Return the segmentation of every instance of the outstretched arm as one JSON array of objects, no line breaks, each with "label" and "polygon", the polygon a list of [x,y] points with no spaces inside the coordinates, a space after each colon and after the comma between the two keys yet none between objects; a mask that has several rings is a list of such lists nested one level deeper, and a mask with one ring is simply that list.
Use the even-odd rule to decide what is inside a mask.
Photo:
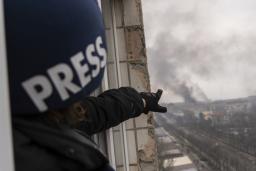
[{"label": "outstretched arm", "polygon": [[84,121],[80,122],[79,129],[88,133],[89,134],[93,134],[107,129],[111,127],[115,126],[128,119],[134,117],[139,116],[144,110],[144,106],[143,102],[142,97],[135,89],[128,87],[121,87],[123,88],[108,90],[101,94],[97,97],[87,97],[81,104],[82,108],[85,110],[86,116]]}]

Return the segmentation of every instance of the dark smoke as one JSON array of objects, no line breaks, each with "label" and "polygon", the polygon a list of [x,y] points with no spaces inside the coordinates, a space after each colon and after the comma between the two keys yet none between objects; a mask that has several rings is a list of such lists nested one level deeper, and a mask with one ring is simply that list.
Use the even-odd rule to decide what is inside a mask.
[{"label": "dark smoke", "polygon": [[[193,56],[195,52],[191,51],[184,45],[178,45],[175,39],[169,40],[170,36],[165,35],[161,36],[159,35],[159,42],[154,48],[148,49],[150,57],[152,57],[152,61],[154,65],[157,69],[152,72],[157,77],[158,83],[165,88],[180,96],[184,99],[184,102],[191,103],[195,103],[198,101],[208,101],[208,99],[204,92],[200,88],[199,86],[191,82],[189,74],[183,74],[184,68],[189,61],[186,61],[188,56]],[[205,75],[205,69],[198,65],[197,67],[204,71]]]},{"label": "dark smoke", "polygon": [[[209,80],[215,80],[230,72],[230,69],[236,71],[232,65],[244,64],[246,72],[249,72],[246,67],[256,63],[256,59],[254,56],[256,53],[255,43],[256,45],[256,38],[255,34],[242,34],[230,31],[226,34],[225,38],[212,35],[211,32],[205,23],[209,23],[211,18],[204,17],[211,12],[206,10],[215,5],[209,1],[198,0],[200,1],[194,1],[194,7],[187,11],[178,10],[173,0],[169,9],[161,13],[149,13],[150,20],[146,21],[146,28],[158,29],[152,45],[147,49],[150,67],[151,82],[158,86],[163,87],[182,97],[185,102],[190,102],[194,103],[198,101],[208,101],[209,99],[200,87],[199,83],[194,82],[194,78],[207,82]],[[248,88],[252,91],[251,85],[246,83],[251,79],[253,74],[244,74],[241,78],[241,82],[244,83],[244,89]],[[161,18],[161,20],[153,21],[154,15],[159,15],[158,19]],[[205,8],[199,8],[201,2]],[[229,85],[229,82],[223,82],[223,84]],[[184,1],[184,7],[185,5],[187,1]],[[156,25],[158,22],[159,26]],[[150,37],[149,33],[147,36]]]},{"label": "dark smoke", "polygon": [[184,99],[185,103],[195,103],[198,101],[192,96],[193,90],[193,88],[192,87],[188,87],[185,83],[183,84],[178,85],[179,87],[178,91],[176,91],[177,94],[182,96]]}]

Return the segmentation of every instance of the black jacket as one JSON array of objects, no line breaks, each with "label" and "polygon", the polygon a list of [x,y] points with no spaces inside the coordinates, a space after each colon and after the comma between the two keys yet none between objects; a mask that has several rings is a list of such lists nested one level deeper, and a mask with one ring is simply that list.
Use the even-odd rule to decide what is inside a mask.
[{"label": "black jacket", "polygon": [[143,111],[144,108],[142,99],[140,95],[135,89],[125,87],[117,89],[109,90],[96,97],[88,97],[82,101],[88,110],[88,118],[80,123],[79,127],[75,129],[63,124],[56,127],[49,125],[43,118],[43,116],[37,115],[18,117],[13,116],[13,128],[14,146],[16,171],[75,171],[98,170],[108,170],[108,160],[98,149],[97,145],[90,140],[90,135],[103,131],[111,127],[115,126],[128,119],[140,115]]}]

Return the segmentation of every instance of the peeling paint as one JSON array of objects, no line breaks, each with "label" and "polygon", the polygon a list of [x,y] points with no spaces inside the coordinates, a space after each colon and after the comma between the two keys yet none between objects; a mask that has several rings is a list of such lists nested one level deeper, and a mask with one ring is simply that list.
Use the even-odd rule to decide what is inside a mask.
[{"label": "peeling paint", "polygon": [[[108,4],[110,2],[114,3],[115,7],[116,28],[117,32],[117,47],[119,47],[118,55],[120,56],[120,62],[122,78],[122,84],[136,88],[139,91],[150,91],[150,82],[148,70],[147,65],[146,46],[145,41],[143,21],[142,13],[141,0],[112,0],[107,2],[103,0],[102,1],[103,6]],[[141,171],[158,171],[158,166],[157,151],[154,137],[154,126],[153,113],[149,113],[148,115],[141,116],[133,120],[134,126],[134,130],[128,130],[130,131],[134,131],[134,134],[130,134],[128,141],[134,141],[135,147],[137,152],[134,156],[135,160],[131,164],[132,170],[136,167]],[[104,15],[108,15],[107,20],[110,20],[111,16],[111,11],[107,5],[103,11]],[[108,24],[107,31],[111,36],[111,31],[111,26],[112,25]],[[113,45],[114,39],[110,39],[108,43]],[[131,135],[135,136],[135,140],[132,140]],[[136,154],[137,156],[137,163],[133,163],[136,161]],[[114,52],[109,55],[113,56]],[[108,66],[114,66],[113,64]],[[109,72],[110,76],[112,74]]]},{"label": "peeling paint", "polygon": [[144,145],[144,149],[143,150],[139,150],[139,159],[144,162],[153,162],[154,160],[155,151],[154,150],[156,146],[155,140],[152,137],[148,136],[148,139],[147,144]]},{"label": "peeling paint", "polygon": [[[145,40],[143,22],[141,3],[141,0],[123,0],[125,5],[129,4],[128,7],[130,11],[124,9],[125,13],[124,14],[125,19],[124,31],[126,44],[127,58],[127,63],[129,63],[131,77],[131,81],[132,85],[139,90],[150,91],[150,83],[148,70],[147,65],[146,47]],[[153,113],[149,113],[147,121],[148,133],[148,138],[146,142],[143,147],[138,150],[138,158],[139,170],[144,171],[154,171],[158,170],[158,164],[156,144],[155,142],[154,135]],[[138,15],[139,19],[139,25],[137,19],[133,20],[133,19],[129,20],[129,24],[126,17],[131,15],[127,12],[134,12]],[[131,9],[131,5],[133,5],[133,8],[137,9]],[[135,2],[136,8],[134,5]],[[123,7],[126,8],[126,6]]]},{"label": "peeling paint", "polygon": [[126,27],[125,30],[126,41],[127,45],[128,59],[137,59],[146,58],[145,40],[144,35],[144,31],[142,28],[142,27],[137,26],[134,26],[130,27]]},{"label": "peeling paint", "polygon": [[137,65],[137,64],[135,65],[134,64],[130,65],[131,69],[130,68],[131,72],[131,76],[132,74],[131,81],[131,85],[135,87],[136,88],[138,88],[138,91],[148,91],[150,88],[150,86],[148,74],[145,66]]},{"label": "peeling paint", "polygon": [[156,166],[155,155],[156,155],[155,152],[156,145],[155,140],[151,137],[149,136],[147,143],[144,145],[144,149],[139,151],[138,153],[140,170],[143,171],[155,171],[156,169],[155,164]]}]

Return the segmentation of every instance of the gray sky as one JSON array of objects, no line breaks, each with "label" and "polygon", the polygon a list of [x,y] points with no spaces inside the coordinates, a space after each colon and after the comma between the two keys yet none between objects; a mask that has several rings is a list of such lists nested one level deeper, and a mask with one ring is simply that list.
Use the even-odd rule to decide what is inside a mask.
[{"label": "gray sky", "polygon": [[[188,97],[183,93],[191,90],[192,98],[199,100],[205,99],[205,93],[210,100],[243,97],[251,95],[256,95],[256,32],[256,0],[156,0],[143,0],[143,6],[144,20],[150,76],[153,89],[162,88],[166,90],[162,101],[166,102],[179,101]],[[186,87],[186,90],[179,87]]]}]

